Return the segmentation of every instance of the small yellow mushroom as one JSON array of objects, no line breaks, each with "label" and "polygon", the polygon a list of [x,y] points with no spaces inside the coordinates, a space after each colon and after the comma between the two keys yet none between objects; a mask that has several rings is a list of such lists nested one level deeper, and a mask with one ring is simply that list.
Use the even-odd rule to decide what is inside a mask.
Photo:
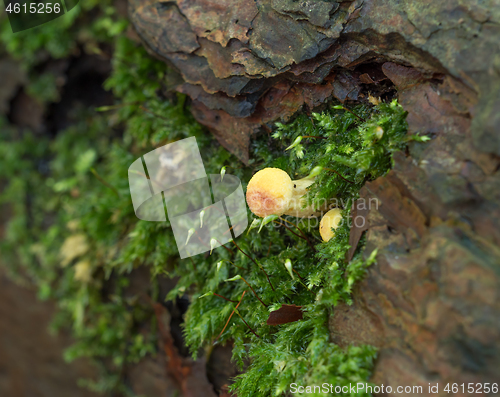
[{"label": "small yellow mushroom", "polygon": [[301,208],[304,204],[304,197],[307,192],[307,188],[314,183],[314,179],[308,178],[293,181],[285,171],[277,168],[266,168],[257,172],[250,180],[247,188],[246,197],[247,202],[251,211],[256,215],[263,218],[270,215],[290,215],[298,217],[307,217],[317,215],[317,213],[312,206]]},{"label": "small yellow mushroom", "polygon": [[257,172],[250,180],[247,188],[246,199],[250,209],[253,213],[260,217],[265,217],[272,214],[283,215],[286,210],[293,193],[293,187],[292,180],[286,172],[277,168],[266,168]]},{"label": "small yellow mushroom", "polygon": [[326,213],[321,220],[320,225],[319,231],[322,238],[325,242],[329,241],[335,234],[332,229],[337,229],[337,228],[342,220],[342,211],[338,208],[334,208]]}]

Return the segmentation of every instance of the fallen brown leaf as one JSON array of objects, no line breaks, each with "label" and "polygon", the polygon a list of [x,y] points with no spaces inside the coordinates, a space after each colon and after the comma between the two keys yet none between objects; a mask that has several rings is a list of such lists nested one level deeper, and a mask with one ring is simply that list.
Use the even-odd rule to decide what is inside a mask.
[{"label": "fallen brown leaf", "polygon": [[301,310],[302,306],[290,305],[282,305],[281,308],[275,311],[271,312],[267,321],[267,325],[279,325],[297,321],[303,319],[303,314]]}]

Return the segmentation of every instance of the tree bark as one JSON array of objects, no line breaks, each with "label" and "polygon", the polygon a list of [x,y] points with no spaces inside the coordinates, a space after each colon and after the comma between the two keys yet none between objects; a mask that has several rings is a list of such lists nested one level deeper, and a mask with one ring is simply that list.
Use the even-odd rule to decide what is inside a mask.
[{"label": "tree bark", "polygon": [[358,289],[353,307],[339,306],[330,320],[333,341],[341,345],[371,343],[381,348],[372,381],[391,386],[423,385],[423,395],[430,395],[428,384],[440,383],[440,396],[446,383],[491,382],[499,381],[500,357],[500,171],[500,1],[461,0],[431,1],[397,0],[313,1],[295,2],[291,0],[235,0],[231,1],[183,0],[161,3],[149,0],[129,0],[130,14],[137,30],[151,51],[176,66],[183,80],[176,88],[192,97],[194,116],[211,130],[223,146],[247,163],[250,137],[271,122],[292,117],[300,108],[312,109],[332,98],[342,101],[366,101],[369,94],[390,96],[395,88],[401,105],[408,111],[409,134],[422,133],[433,138],[426,144],[411,144],[407,153],[396,154],[394,168],[387,176],[366,184],[361,193],[364,198],[377,198],[381,206],[368,214],[367,253],[379,248],[378,262]]}]

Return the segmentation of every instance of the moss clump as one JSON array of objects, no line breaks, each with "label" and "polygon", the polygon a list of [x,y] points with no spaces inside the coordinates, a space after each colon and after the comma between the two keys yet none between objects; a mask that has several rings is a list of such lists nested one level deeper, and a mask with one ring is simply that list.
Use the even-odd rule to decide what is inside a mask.
[{"label": "moss clump", "polygon": [[[52,137],[39,138],[27,132],[21,139],[5,120],[1,120],[0,166],[8,180],[0,200],[10,206],[11,218],[1,247],[4,263],[11,263],[11,273],[26,276],[39,287],[40,297],[55,299],[61,308],[54,325],[72,327],[77,343],[67,351],[67,359],[85,356],[94,358],[103,368],[101,380],[86,385],[100,392],[115,390],[131,393],[122,378],[123,367],[155,351],[156,325],[151,307],[128,289],[131,271],[139,267],[146,267],[152,275],[148,293],[154,300],[164,300],[159,294],[158,276],[180,277],[176,287],[168,294],[167,299],[188,295],[192,302],[185,316],[184,333],[186,342],[194,354],[207,344],[234,341],[233,358],[242,367],[249,359],[250,365],[232,386],[240,397],[276,395],[287,391],[290,384],[343,384],[368,380],[376,353],[371,346],[351,347],[344,351],[330,342],[326,319],[339,301],[350,302],[353,284],[362,278],[367,267],[375,261],[375,254],[364,260],[362,243],[350,264],[345,261],[349,234],[348,222],[343,222],[329,242],[321,243],[317,220],[303,220],[295,227],[296,218],[267,218],[261,221],[262,231],[252,230],[229,245],[215,249],[212,255],[180,260],[169,223],[142,222],[134,216],[128,189],[127,168],[135,158],[157,146],[183,137],[197,136],[207,173],[218,173],[223,166],[245,182],[258,170],[267,167],[283,168],[294,180],[316,172],[316,182],[309,190],[308,200],[310,205],[335,196],[346,220],[352,202],[365,182],[389,171],[392,151],[404,149],[406,142],[405,111],[395,102],[374,107],[357,106],[351,112],[333,107],[311,117],[303,115],[286,125],[278,124],[272,138],[264,135],[252,143],[250,167],[242,167],[232,155],[214,143],[213,139],[190,115],[183,96],[160,97],[168,71],[164,64],[150,58],[142,47],[115,33],[124,29],[123,22],[104,6],[90,28],[68,23],[66,31],[71,40],[60,49],[50,49],[48,39],[26,45],[30,50],[25,66],[30,71],[36,64],[36,53],[46,46],[53,57],[67,56],[82,31],[91,32],[96,42],[114,44],[113,72],[105,86],[115,94],[117,106],[93,110],[77,110],[74,125]],[[265,325],[270,312],[283,304],[302,305],[304,320],[274,327]],[[12,55],[21,55],[20,48],[29,36],[10,37],[6,47]],[[236,304],[218,297],[215,293],[238,302],[244,291],[248,291],[225,330],[221,333]],[[79,244],[78,250],[64,250],[65,245]],[[55,100],[54,94],[39,97],[45,101]],[[77,256],[65,255],[66,251],[79,252]],[[243,280],[251,285],[258,299]]]}]

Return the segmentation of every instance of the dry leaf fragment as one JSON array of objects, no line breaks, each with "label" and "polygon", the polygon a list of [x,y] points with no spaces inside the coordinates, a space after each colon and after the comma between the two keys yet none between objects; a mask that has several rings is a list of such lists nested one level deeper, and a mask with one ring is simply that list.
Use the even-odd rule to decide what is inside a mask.
[{"label": "dry leaf fragment", "polygon": [[302,306],[292,305],[287,305],[283,304],[281,308],[275,311],[271,312],[267,321],[267,325],[279,325],[297,321],[303,319],[303,314],[301,310]]},{"label": "dry leaf fragment", "polygon": [[76,234],[68,237],[64,242],[60,250],[60,255],[62,259],[61,266],[65,267],[72,261],[78,257],[86,253],[89,247],[84,234]]}]

